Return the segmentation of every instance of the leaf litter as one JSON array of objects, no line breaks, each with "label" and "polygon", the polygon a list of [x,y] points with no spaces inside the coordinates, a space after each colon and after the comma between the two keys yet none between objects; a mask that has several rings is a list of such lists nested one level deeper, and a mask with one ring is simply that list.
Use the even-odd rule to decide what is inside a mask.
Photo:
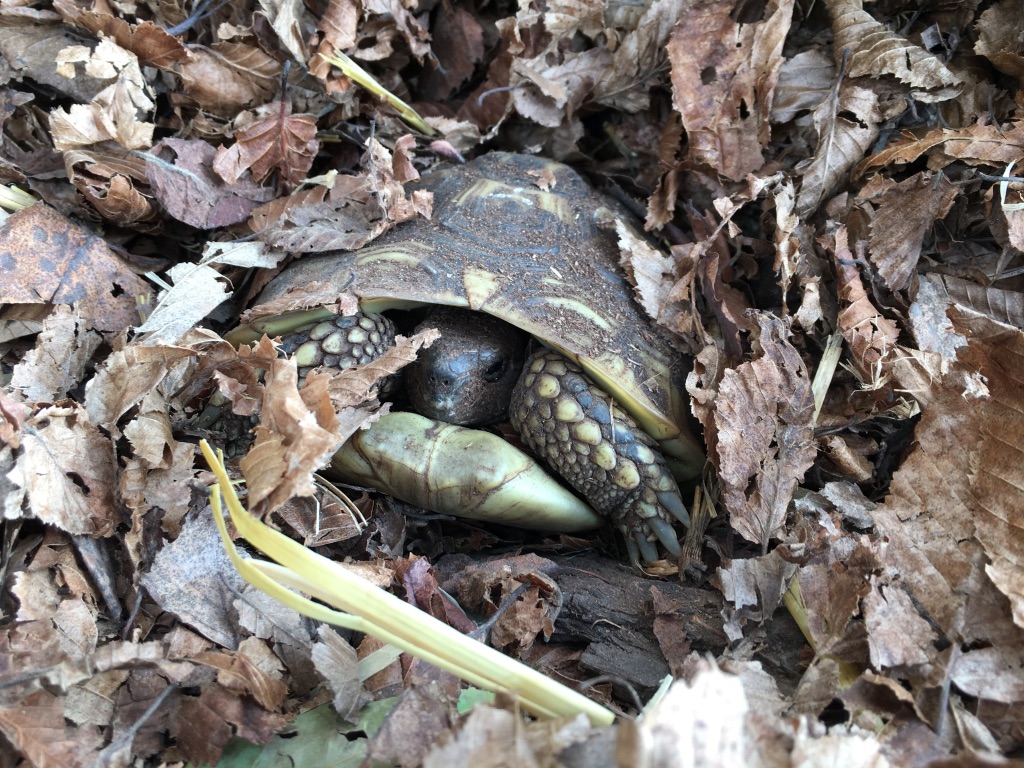
[{"label": "leaf litter", "polygon": [[[1024,160],[1022,17],[1014,0],[975,4],[725,2],[454,4],[371,2],[97,5],[61,0],[39,6],[4,6],[0,48],[7,66],[0,98],[0,175],[38,200],[0,223],[0,501],[1,507],[0,766],[216,762],[247,754],[317,766],[331,757],[399,765],[564,764],[993,765],[1024,754],[1024,348],[1020,281],[1024,236],[1014,164]],[[659,582],[562,559],[598,539],[524,535],[400,514],[402,505],[359,489],[343,508],[313,475],[348,436],[381,413],[378,384],[416,352],[410,345],[362,371],[310,375],[305,387],[269,338],[236,351],[221,338],[282,263],[303,253],[357,248],[407,219],[430,216],[430,197],[407,186],[434,163],[480,152],[486,146],[568,160],[639,209],[649,240],[619,230],[623,262],[644,307],[695,361],[687,386],[710,459],[703,490],[716,515],[696,540],[700,568]],[[253,508],[322,553],[348,560],[431,615],[468,633],[492,615],[485,640],[567,682],[596,681],[589,695],[623,713],[616,726],[593,727],[584,719],[526,723],[512,701],[499,696],[460,714],[459,702],[473,697],[449,674],[300,616],[240,581],[211,526],[195,439],[211,433],[201,417],[213,394],[244,432],[258,419],[254,443],[238,464]],[[343,53],[419,114],[439,136],[416,136],[390,108],[325,62]],[[310,285],[266,312],[353,302]],[[645,595],[633,605],[601,605],[614,577]],[[832,339],[842,339],[839,365],[815,379]],[[663,670],[677,677],[637,716]]]}]

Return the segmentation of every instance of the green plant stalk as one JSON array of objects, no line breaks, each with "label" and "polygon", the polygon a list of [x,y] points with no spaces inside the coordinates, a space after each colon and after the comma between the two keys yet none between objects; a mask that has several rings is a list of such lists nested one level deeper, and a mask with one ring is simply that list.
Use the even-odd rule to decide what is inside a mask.
[{"label": "green plant stalk", "polygon": [[437,133],[424,121],[412,107],[379,84],[372,76],[341,51],[334,56],[319,55],[327,62],[341,70],[343,74],[376,96],[385,100],[397,111],[402,119],[414,128],[427,136],[433,136]]},{"label": "green plant stalk", "polygon": [[[372,635],[464,679],[471,684],[490,691],[506,693],[518,699],[525,709],[540,717],[573,716],[582,712],[596,725],[611,724],[613,713],[577,692],[463,634],[374,585],[340,565],[313,552],[257,520],[242,507],[221,459],[204,440],[200,446],[218,482],[211,490],[211,507],[229,557],[245,580],[309,617]],[[232,521],[241,536],[279,564],[242,559],[228,536],[222,513],[222,494]],[[345,612],[334,611],[288,590],[289,585]]]}]

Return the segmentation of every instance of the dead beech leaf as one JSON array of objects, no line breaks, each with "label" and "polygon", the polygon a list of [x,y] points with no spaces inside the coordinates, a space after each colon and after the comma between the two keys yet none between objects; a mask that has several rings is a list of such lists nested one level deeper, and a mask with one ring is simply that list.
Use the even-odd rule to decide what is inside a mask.
[{"label": "dead beech leaf", "polygon": [[168,138],[153,146],[145,162],[145,174],[152,186],[154,195],[169,214],[180,221],[202,229],[212,229],[244,222],[256,207],[273,198],[273,190],[261,187],[246,177],[228,185],[210,170],[217,151],[206,141],[173,139]]},{"label": "dead beech leaf", "polygon": [[306,38],[313,25],[310,12],[303,3],[296,0],[260,0],[256,15],[266,18],[281,44],[297,62],[306,62],[306,52],[305,48]]},{"label": "dead beech leaf", "polygon": [[38,203],[11,215],[0,229],[0,301],[16,304],[77,304],[86,325],[102,332],[118,332],[137,322],[136,298],[150,294],[149,286],[131,271],[110,249],[104,241],[43,203]]},{"label": "dead beech leaf", "polygon": [[151,21],[143,21],[136,24],[131,24],[108,13],[83,9],[69,0],[55,0],[53,6],[67,22],[87,29],[98,37],[111,38],[119,46],[135,54],[143,65],[167,69],[186,57],[186,48],[179,39]]},{"label": "dead beech leaf", "polygon": [[836,272],[841,310],[838,318],[839,326],[848,345],[858,374],[862,381],[876,383],[883,363],[887,363],[896,346],[899,330],[895,322],[881,315],[872,303],[866,292],[858,271],[856,262],[847,242],[848,233],[844,225],[836,231],[834,242],[824,244],[832,253]]},{"label": "dead beech leaf", "polygon": [[77,404],[66,401],[62,404],[44,407],[25,422],[32,430],[26,430],[22,438],[24,475],[31,513],[44,522],[75,535],[109,536],[121,520],[114,498],[115,482],[115,464],[111,459],[114,449],[111,443],[89,419],[84,409]]},{"label": "dead beech leaf", "polygon": [[250,695],[266,710],[279,710],[287,693],[287,687],[279,677],[275,677],[255,664],[255,660],[246,653],[247,648],[255,655],[262,646],[263,656],[270,651],[267,647],[254,638],[246,638],[236,652],[206,651],[191,657],[194,662],[217,670],[218,683],[228,689],[237,693]]},{"label": "dead beech leaf", "polygon": [[370,699],[360,679],[356,652],[349,642],[328,625],[322,623],[319,628],[319,640],[312,645],[310,657],[317,671],[333,693],[332,703],[336,711],[345,719],[353,718]]},{"label": "dead beech leaf", "polygon": [[997,69],[1024,82],[1024,47],[1021,42],[1024,38],[1024,18],[1020,12],[1020,5],[1012,0],[1000,0],[984,11],[980,16],[977,24],[978,38],[974,49],[976,53],[987,58]]},{"label": "dead beech leaf", "polygon": [[802,112],[812,112],[832,93],[835,80],[835,68],[831,59],[818,49],[812,49],[801,52],[782,62],[771,108],[771,123],[782,124],[793,119]]},{"label": "dead beech leaf", "polygon": [[1024,332],[1019,328],[1009,327],[965,308],[956,307],[952,316],[955,330],[968,337],[968,345],[959,352],[959,362],[983,376],[991,397],[977,401],[974,409],[978,417],[977,427],[981,436],[976,455],[971,455],[971,490],[979,506],[975,519],[978,539],[982,542],[991,561],[985,571],[1000,590],[1010,599],[1015,623],[1024,628],[1024,517],[1019,513],[1024,505],[1024,484],[1020,480],[1020,467],[1024,466],[1024,389],[1020,386],[1024,376]]},{"label": "dead beech leaf", "polygon": [[251,170],[255,182],[261,182],[275,170],[281,173],[282,177],[291,184],[298,184],[306,175],[320,144],[315,140],[316,128],[316,118],[312,115],[290,115],[291,105],[274,102],[267,107],[268,115],[235,133],[235,143],[229,148],[220,148],[213,163],[213,170],[229,184],[235,184],[245,171]]},{"label": "dead beech leaf", "polygon": [[65,168],[69,178],[76,187],[102,216],[120,226],[131,226],[142,231],[152,231],[160,228],[160,216],[150,197],[145,175],[145,163],[139,158],[119,152],[113,154],[107,148],[94,147],[64,152]]},{"label": "dead beech leaf", "polygon": [[[803,169],[801,186],[797,202],[797,212],[803,216],[808,216],[837,189],[848,171],[863,158],[878,136],[882,115],[878,106],[878,96],[874,91],[845,82],[825,100],[812,113],[818,141],[812,162]],[[853,115],[857,119],[849,119],[845,114]]]},{"label": "dead beech leaf", "polygon": [[464,8],[452,4],[442,3],[438,8],[431,31],[433,52],[437,61],[425,70],[419,81],[419,95],[425,101],[445,101],[471,77],[485,57],[484,29],[474,15]]},{"label": "dead beech leaf", "polygon": [[221,543],[209,507],[197,514],[189,517],[175,540],[165,546],[157,553],[150,570],[142,575],[141,581],[150,595],[162,609],[173,613],[192,628],[225,648],[238,647],[237,624],[232,608],[229,590],[239,591],[244,582],[228,558]]},{"label": "dead beech leaf", "polygon": [[103,737],[98,729],[77,728],[65,722],[66,699],[40,689],[10,706],[0,706],[0,730],[15,748],[36,766],[84,766],[98,759],[103,743]]},{"label": "dead beech leaf", "polygon": [[722,484],[724,502],[730,514],[731,524],[742,536],[766,549],[770,539],[782,535],[788,507],[793,492],[814,459],[816,451],[812,435],[813,400],[808,373],[797,351],[787,340],[788,330],[782,320],[766,313],[754,313],[758,341],[754,359],[726,372],[721,382],[715,402],[715,419],[718,435],[719,478]]},{"label": "dead beech leaf", "polygon": [[277,91],[281,70],[281,62],[255,46],[239,43],[218,43],[208,47],[194,45],[187,48],[187,59],[179,64],[178,69],[186,94],[203,109],[217,115],[233,117],[242,109],[264,105]]},{"label": "dead beech leaf", "polygon": [[945,217],[960,191],[944,176],[937,179],[931,174],[922,172],[900,182],[873,202],[879,207],[871,223],[871,234],[869,242],[869,257],[888,287],[894,291],[902,290],[907,286],[920,258],[923,240],[937,221]]},{"label": "dead beech leaf", "polygon": [[777,0],[767,4],[762,22],[743,25],[734,20],[729,5],[713,3],[698,5],[684,14],[673,30],[667,49],[672,70],[673,104],[682,117],[689,143],[689,160],[713,169],[730,179],[739,180],[763,166],[762,146],[768,143],[771,97],[781,66],[781,47],[790,26],[793,9],[793,0]]},{"label": "dead beech leaf", "polygon": [[848,51],[846,69],[850,77],[878,77],[882,74],[888,74],[915,88],[933,91],[957,85],[961,82],[937,57],[885,27],[863,10],[862,0],[826,0],[825,4],[831,16],[835,37],[834,50],[837,61]]},{"label": "dead beech leaf", "polygon": [[883,150],[869,157],[856,167],[855,174],[859,176],[872,169],[894,164],[904,164],[912,162],[924,154],[929,154],[929,169],[938,170],[949,164],[953,159],[960,160],[970,165],[990,165],[1002,168],[1011,162],[1024,162],[1024,121],[1010,121],[1006,126],[1000,126],[975,124],[956,130],[940,128],[933,129],[920,137],[908,132]]},{"label": "dead beech leaf", "polygon": [[314,372],[308,376],[300,393],[295,361],[277,358],[275,348],[265,336],[250,353],[267,362],[260,424],[255,431],[256,436],[253,446],[240,463],[247,485],[250,508],[271,511],[293,496],[308,496],[313,494],[312,473],[327,463],[344,440],[338,433],[338,420],[327,392],[328,377]]}]

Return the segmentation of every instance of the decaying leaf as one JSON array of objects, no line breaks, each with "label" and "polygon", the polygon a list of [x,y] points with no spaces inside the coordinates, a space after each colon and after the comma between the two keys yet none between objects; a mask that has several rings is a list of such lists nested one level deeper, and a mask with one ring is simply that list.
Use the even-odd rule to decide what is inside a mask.
[{"label": "decaying leaf", "polygon": [[811,421],[813,402],[808,374],[797,352],[787,340],[786,327],[780,319],[766,315],[754,316],[758,329],[757,358],[724,373],[715,402],[715,423],[717,428],[719,476],[723,486],[723,500],[729,510],[733,527],[744,537],[766,549],[770,540],[781,535],[792,493],[813,461],[816,451],[812,438]]},{"label": "decaying leaf", "polygon": [[18,304],[52,303],[77,305],[88,326],[102,332],[118,332],[137,322],[136,298],[148,295],[148,286],[127,268],[102,239],[41,202],[10,216],[0,229],[0,266],[3,276],[0,286],[0,301]]}]

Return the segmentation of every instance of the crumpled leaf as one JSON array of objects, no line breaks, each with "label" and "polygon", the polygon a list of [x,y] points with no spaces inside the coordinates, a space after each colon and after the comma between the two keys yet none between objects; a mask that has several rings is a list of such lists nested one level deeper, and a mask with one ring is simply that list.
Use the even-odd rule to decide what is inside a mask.
[{"label": "crumpled leaf", "polygon": [[22,436],[23,462],[28,471],[24,472],[30,512],[44,522],[76,535],[109,536],[120,522],[114,495],[116,480],[115,464],[109,458],[114,450],[112,444],[89,419],[83,407],[69,400],[61,404],[43,407],[24,423],[28,428]]},{"label": "crumpled leaf", "polygon": [[273,196],[273,189],[260,187],[249,178],[241,178],[228,185],[210,170],[217,151],[206,141],[167,138],[152,147],[146,161],[145,172],[155,196],[168,213],[180,221],[202,229],[211,229],[244,222],[258,205],[268,202]]},{"label": "crumpled leaf", "polygon": [[235,184],[245,171],[251,171],[254,180],[261,183],[272,171],[278,171],[286,181],[295,184],[301,182],[310,168],[319,146],[315,138],[316,128],[316,118],[312,115],[291,115],[291,103],[274,102],[267,107],[268,115],[235,132],[235,143],[229,148],[220,148],[213,162],[213,170],[229,184]]},{"label": "crumpled leaf", "polygon": [[797,211],[803,216],[809,216],[839,186],[848,171],[861,160],[878,137],[879,127],[883,117],[878,106],[878,94],[874,91],[844,82],[838,90],[823,100],[814,111],[813,116],[818,142],[812,162],[803,169],[801,186],[797,202]]},{"label": "crumpled leaf", "polygon": [[29,401],[56,401],[62,399],[81,382],[86,372],[86,368],[102,340],[99,334],[87,328],[77,307],[58,304],[44,321],[35,346],[12,370],[9,386],[21,392],[22,396]]},{"label": "crumpled leaf", "polygon": [[725,372],[715,402],[715,423],[718,433],[717,453],[723,500],[730,514],[731,524],[742,536],[766,549],[770,538],[781,537],[792,493],[817,454],[812,433],[813,400],[808,373],[798,353],[787,340],[788,331],[782,320],[765,313],[753,315],[758,327],[758,342],[755,359]]},{"label": "crumpled leaf", "polygon": [[208,507],[204,514],[199,514],[188,520],[175,540],[162,548],[157,554],[149,571],[142,575],[142,583],[150,595],[162,609],[173,613],[204,636],[226,648],[238,648],[237,620],[229,602],[223,599],[226,584],[236,592],[245,584],[225,553]]},{"label": "crumpled leaf", "polygon": [[1011,121],[1006,125],[1000,126],[975,124],[959,129],[935,128],[919,138],[916,134],[908,133],[879,152],[869,157],[857,166],[855,174],[860,175],[871,169],[883,167],[890,164],[904,164],[912,162],[924,154],[929,155],[928,167],[934,171],[943,168],[954,159],[962,161],[970,165],[991,165],[1001,168],[1012,162],[1024,162],[1024,121]]},{"label": "crumpled leaf", "polygon": [[1003,72],[1016,78],[1020,81],[1024,81],[1024,47],[1021,42],[1024,38],[1024,18],[1020,12],[1020,6],[1012,0],[1002,0],[995,3],[981,14],[977,25],[978,39],[975,45],[975,53],[986,57],[992,64]]},{"label": "crumpled leaf", "polygon": [[137,57],[109,40],[102,40],[93,52],[83,47],[69,61],[85,61],[87,71],[99,77],[116,78],[115,82],[96,95],[89,105],[74,104],[67,110],[57,106],[50,114],[50,127],[55,148],[62,151],[110,140],[127,149],[140,149],[151,145],[155,125],[142,120],[155,106],[149,92],[149,86],[141,71]]},{"label": "crumpled leaf", "polygon": [[[825,4],[830,13],[835,35],[834,49],[837,62],[847,50],[846,71],[850,77],[877,77],[881,74],[888,74],[915,88],[935,90],[957,85],[961,82],[936,56],[911,43],[904,37],[887,29],[863,10],[862,0],[826,0]],[[917,94],[917,98],[923,98],[923,94]]]},{"label": "crumpled leaf", "polygon": [[[733,9],[726,4],[703,4],[685,13],[673,30],[667,49],[672,68],[673,104],[682,117],[689,144],[688,158],[693,162],[714,169],[728,179],[739,180],[763,166],[762,148],[770,138],[768,123],[773,91],[782,62],[781,47],[789,29],[793,8],[792,0],[773,0],[764,9],[763,21],[752,24],[740,24],[732,17]],[[722,45],[722,40],[730,40],[730,45]]]},{"label": "crumpled leaf", "polygon": [[877,384],[883,373],[883,363],[887,362],[895,348],[899,333],[898,327],[891,319],[884,317],[872,303],[866,292],[853,254],[848,245],[848,233],[844,225],[835,232],[834,243],[827,243],[826,247],[832,251],[837,278],[841,311],[838,319],[840,328],[851,352],[854,365],[862,381]]},{"label": "crumpled leaf", "polygon": [[194,45],[188,47],[186,60],[178,65],[177,71],[181,78],[186,94],[203,109],[214,114],[234,117],[242,109],[260,106],[270,100],[278,89],[282,64],[275,58],[257,47],[248,44],[224,42],[209,47]]},{"label": "crumpled leaf", "polygon": [[173,266],[166,272],[175,285],[160,294],[155,307],[145,322],[136,329],[137,333],[144,334],[147,344],[175,344],[199,321],[230,296],[222,276],[210,267],[197,264],[180,263]]}]

